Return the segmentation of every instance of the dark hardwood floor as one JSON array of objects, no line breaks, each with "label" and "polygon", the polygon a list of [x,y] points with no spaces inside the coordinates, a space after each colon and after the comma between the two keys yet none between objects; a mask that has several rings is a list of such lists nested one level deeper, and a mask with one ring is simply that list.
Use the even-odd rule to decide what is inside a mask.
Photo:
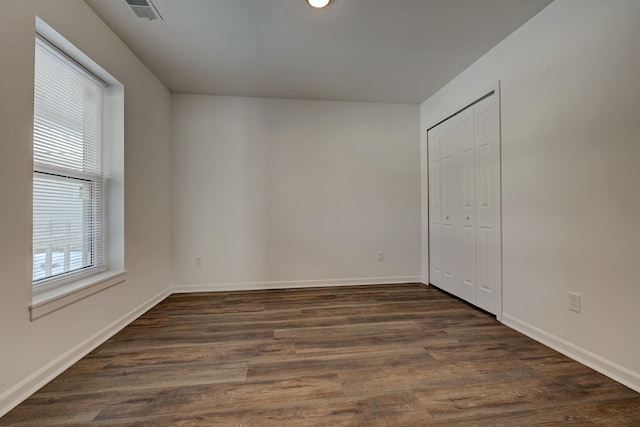
[{"label": "dark hardwood floor", "polygon": [[55,379],[0,420],[0,426],[86,426],[90,425],[149,426],[352,426],[498,425],[511,426],[564,424],[587,425],[640,426],[640,394],[621,385],[498,323],[494,318],[434,288],[417,284],[173,295],[169,297]]}]

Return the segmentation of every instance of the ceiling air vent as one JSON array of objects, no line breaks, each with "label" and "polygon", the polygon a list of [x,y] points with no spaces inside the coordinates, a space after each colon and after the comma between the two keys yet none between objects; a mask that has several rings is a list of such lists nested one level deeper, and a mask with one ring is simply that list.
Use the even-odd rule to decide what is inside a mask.
[{"label": "ceiling air vent", "polygon": [[125,0],[128,5],[129,5],[138,18],[145,18],[149,20],[162,19],[162,18],[153,4],[150,0]]}]

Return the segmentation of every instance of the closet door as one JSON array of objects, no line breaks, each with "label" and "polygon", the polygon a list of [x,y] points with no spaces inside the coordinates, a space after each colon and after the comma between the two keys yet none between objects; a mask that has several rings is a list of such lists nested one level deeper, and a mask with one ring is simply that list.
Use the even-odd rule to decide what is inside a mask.
[{"label": "closet door", "polygon": [[440,126],[441,158],[441,178],[442,254],[442,289],[453,294],[458,295],[458,268],[457,255],[459,251],[458,237],[456,228],[458,224],[458,201],[459,175],[457,171],[458,150],[457,131],[457,115],[443,122]]},{"label": "closet door", "polygon": [[432,284],[493,314],[499,314],[501,299],[500,139],[498,94],[493,93],[433,128],[428,132],[429,210],[430,279]]},{"label": "closet door", "polygon": [[459,291],[458,296],[471,303],[476,304],[476,205],[475,164],[474,107],[472,106],[458,113],[458,143],[457,148],[459,181],[458,182],[459,204],[457,208],[457,232],[460,244],[457,256],[459,267],[459,274],[457,287]]},{"label": "closet door", "polygon": [[429,277],[429,282],[434,285],[440,287],[442,279],[441,265],[442,263],[442,245],[441,202],[441,181],[440,177],[441,171],[440,164],[441,160],[440,139],[440,127],[438,126],[428,131],[428,169],[429,173],[428,177],[429,181],[429,264],[430,268]]},{"label": "closet door", "polygon": [[500,138],[498,100],[495,94],[476,103],[474,107],[475,124],[476,204],[476,221],[477,231],[476,235],[477,279],[477,306],[489,312],[497,314],[500,308],[499,303],[501,299],[501,279],[500,180]]}]

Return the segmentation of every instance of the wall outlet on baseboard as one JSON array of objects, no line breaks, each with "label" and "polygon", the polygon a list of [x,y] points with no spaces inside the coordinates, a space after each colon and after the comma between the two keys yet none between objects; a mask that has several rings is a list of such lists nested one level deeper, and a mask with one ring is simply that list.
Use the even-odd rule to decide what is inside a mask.
[{"label": "wall outlet on baseboard", "polygon": [[377,261],[379,262],[383,262],[384,260],[384,251],[381,250],[377,252]]},{"label": "wall outlet on baseboard", "polygon": [[202,267],[202,257],[196,257],[195,260],[195,266],[198,267]]},{"label": "wall outlet on baseboard", "polygon": [[569,296],[568,305],[569,310],[579,313],[580,313],[581,309],[581,299],[580,301],[581,296],[580,294],[573,292],[569,292]]}]

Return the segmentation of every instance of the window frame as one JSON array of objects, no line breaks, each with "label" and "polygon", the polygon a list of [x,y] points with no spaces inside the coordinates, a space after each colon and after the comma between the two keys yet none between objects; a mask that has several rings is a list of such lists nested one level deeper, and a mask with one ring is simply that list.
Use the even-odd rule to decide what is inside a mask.
[{"label": "window frame", "polygon": [[[29,309],[31,321],[35,321],[54,312],[63,309],[106,289],[125,282],[127,278],[127,272],[125,268],[124,213],[124,85],[39,17],[35,16],[34,49],[35,49],[35,37],[39,35],[61,52],[69,59],[106,84],[102,93],[102,173],[100,181],[102,193],[102,211],[101,216],[103,233],[101,241],[102,247],[103,267],[98,269],[82,270],[59,277],[52,278],[44,284],[35,288],[33,284],[33,247],[31,251],[30,282],[32,297]],[[92,172],[60,168],[56,165],[43,165],[37,163],[33,154],[32,176],[35,180],[36,168],[41,168],[44,173],[80,179],[96,179]],[[34,141],[32,136],[31,143],[33,148]],[[35,107],[32,116],[35,118]]]},{"label": "window frame", "polygon": [[[86,250],[90,260],[88,265],[84,265],[76,269],[67,271],[63,268],[63,273],[46,275],[40,279],[32,279],[33,294],[36,295],[92,275],[105,271],[107,263],[104,244],[105,236],[104,208],[102,198],[104,191],[103,164],[102,156],[100,153],[97,168],[101,173],[87,171],[86,166],[81,170],[35,161],[35,134],[34,136],[33,190],[35,195],[35,188],[36,176],[64,182],[90,183],[91,191],[89,199],[91,219],[82,219],[82,230],[88,234],[81,239],[87,239],[87,249],[83,248],[83,257]],[[104,104],[103,97],[108,84],[43,35],[36,31],[35,44],[35,49],[45,49],[75,71],[82,75],[85,80],[100,86],[99,113],[99,138],[96,143],[97,151],[101,153],[104,149],[104,137],[102,129],[105,118]],[[32,274],[35,273],[35,247],[32,251]],[[34,87],[34,103],[37,97],[36,92],[37,87]],[[36,122],[36,110],[34,105],[34,127]],[[31,235],[35,245],[35,231]],[[37,72],[38,63],[36,63],[33,72]],[[44,270],[51,270],[51,265]],[[59,125],[55,120],[52,124]]]}]

